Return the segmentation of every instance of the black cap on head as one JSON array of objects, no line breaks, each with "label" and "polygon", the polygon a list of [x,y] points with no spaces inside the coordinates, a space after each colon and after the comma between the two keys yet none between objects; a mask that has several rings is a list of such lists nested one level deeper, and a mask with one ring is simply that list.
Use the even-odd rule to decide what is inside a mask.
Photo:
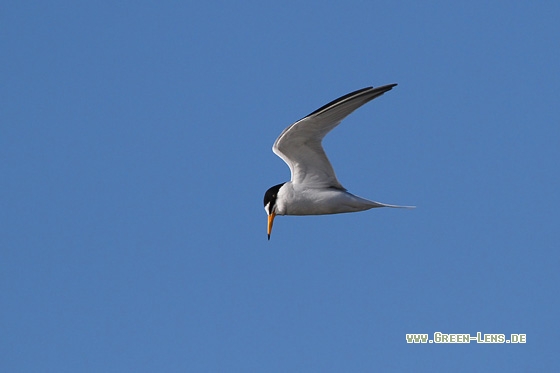
[{"label": "black cap on head", "polygon": [[271,214],[276,203],[277,196],[279,189],[286,183],[282,183],[272,187],[267,190],[264,196],[264,206],[266,207],[267,203],[268,205],[269,203],[268,214]]}]

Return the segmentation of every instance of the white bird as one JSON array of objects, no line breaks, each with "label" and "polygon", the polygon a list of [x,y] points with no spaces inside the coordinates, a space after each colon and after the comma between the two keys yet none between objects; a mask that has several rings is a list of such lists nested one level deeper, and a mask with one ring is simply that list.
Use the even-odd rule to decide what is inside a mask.
[{"label": "white bird", "polygon": [[286,128],[275,141],[272,151],[286,162],[291,171],[291,181],[275,185],[267,190],[264,197],[264,207],[268,217],[268,223],[267,232],[269,241],[275,215],[318,215],[356,212],[378,207],[413,208],[413,206],[403,206],[391,205],[368,200],[349,193],[339,182],[322,146],[322,141],[326,134],[338,125],[344,118],[363,105],[390,90],[398,84],[391,84],[376,88],[370,87],[361,89],[343,96],[325,105]]}]

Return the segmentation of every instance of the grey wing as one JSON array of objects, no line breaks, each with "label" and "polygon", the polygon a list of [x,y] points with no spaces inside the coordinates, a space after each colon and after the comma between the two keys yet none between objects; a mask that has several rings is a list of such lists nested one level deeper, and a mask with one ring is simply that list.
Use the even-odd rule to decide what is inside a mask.
[{"label": "grey wing", "polygon": [[326,134],[338,125],[344,118],[363,105],[393,88],[397,84],[392,84],[376,88],[369,87],[345,95],[327,104],[288,127],[282,132],[273,145],[273,152],[287,163],[291,171],[291,181],[295,184],[305,184],[316,187],[333,187],[345,190],[337,179],[333,168],[326,155],[322,146],[322,141]]}]

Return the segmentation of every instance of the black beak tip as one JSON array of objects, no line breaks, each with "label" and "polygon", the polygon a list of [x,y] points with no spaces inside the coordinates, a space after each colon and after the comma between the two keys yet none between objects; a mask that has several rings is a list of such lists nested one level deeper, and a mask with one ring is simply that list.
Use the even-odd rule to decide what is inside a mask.
[{"label": "black beak tip", "polygon": [[270,240],[270,234],[268,234],[268,240]]}]

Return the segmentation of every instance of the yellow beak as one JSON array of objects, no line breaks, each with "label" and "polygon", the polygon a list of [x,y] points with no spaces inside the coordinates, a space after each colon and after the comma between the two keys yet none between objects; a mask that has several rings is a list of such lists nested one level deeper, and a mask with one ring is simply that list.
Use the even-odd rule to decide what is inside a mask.
[{"label": "yellow beak", "polygon": [[268,224],[267,228],[268,240],[270,240],[270,236],[272,229],[274,219],[276,215],[273,211],[272,213],[268,215]]}]

